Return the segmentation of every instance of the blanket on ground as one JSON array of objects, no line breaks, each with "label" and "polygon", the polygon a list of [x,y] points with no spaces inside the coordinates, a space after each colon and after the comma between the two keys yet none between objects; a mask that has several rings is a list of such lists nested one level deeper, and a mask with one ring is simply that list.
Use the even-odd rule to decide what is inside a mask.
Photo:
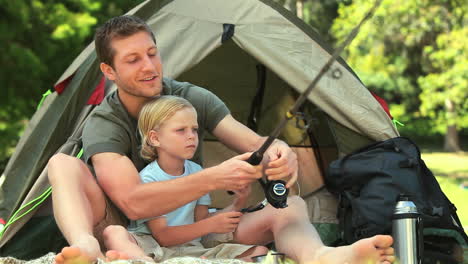
[{"label": "blanket on ground", "polygon": [[[189,257],[177,257],[161,262],[164,264],[246,264],[246,262],[236,259],[204,259]],[[55,253],[49,253],[37,259],[27,261],[23,260],[19,260],[11,257],[0,258],[0,263],[3,264],[50,264],[54,263]],[[118,264],[146,264],[152,262],[148,262],[139,260],[119,260],[110,262],[106,262],[99,259],[96,264],[103,264],[107,263]]]}]

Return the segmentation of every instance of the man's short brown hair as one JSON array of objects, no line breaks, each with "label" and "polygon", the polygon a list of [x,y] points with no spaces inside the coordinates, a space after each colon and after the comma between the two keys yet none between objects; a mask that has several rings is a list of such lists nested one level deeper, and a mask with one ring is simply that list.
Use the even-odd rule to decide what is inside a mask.
[{"label": "man's short brown hair", "polygon": [[111,45],[111,41],[116,38],[123,38],[131,36],[141,31],[146,32],[151,36],[156,45],[156,41],[153,33],[149,26],[141,19],[135,16],[127,15],[123,15],[112,18],[106,22],[96,30],[95,37],[95,45],[97,56],[100,62],[106,63],[112,67],[114,66],[113,61],[115,55],[115,51],[113,50]]}]

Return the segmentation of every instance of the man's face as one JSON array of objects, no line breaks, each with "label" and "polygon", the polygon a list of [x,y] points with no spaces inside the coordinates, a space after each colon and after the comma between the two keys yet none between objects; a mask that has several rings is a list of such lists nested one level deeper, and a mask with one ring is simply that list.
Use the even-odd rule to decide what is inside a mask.
[{"label": "man's face", "polygon": [[131,36],[123,38],[116,38],[111,41],[111,46],[115,52],[114,61],[114,67],[101,63],[101,69],[108,79],[114,81],[119,89],[119,96],[125,96],[151,98],[160,95],[162,90],[162,65],[159,52],[151,37],[147,32],[141,31]]}]

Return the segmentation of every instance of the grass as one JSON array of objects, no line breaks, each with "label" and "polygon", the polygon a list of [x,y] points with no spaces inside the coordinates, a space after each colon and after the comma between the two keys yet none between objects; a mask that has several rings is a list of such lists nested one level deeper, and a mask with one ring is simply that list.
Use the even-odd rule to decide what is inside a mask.
[{"label": "grass", "polygon": [[422,152],[422,158],[428,167],[435,175],[443,191],[451,201],[458,208],[457,213],[465,230],[468,231],[468,152],[460,153],[427,152]]}]

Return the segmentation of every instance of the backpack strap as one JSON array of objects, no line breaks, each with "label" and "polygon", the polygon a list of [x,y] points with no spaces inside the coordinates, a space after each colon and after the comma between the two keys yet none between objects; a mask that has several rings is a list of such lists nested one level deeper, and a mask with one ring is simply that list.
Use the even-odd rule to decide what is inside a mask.
[{"label": "backpack strap", "polygon": [[[457,230],[462,236],[467,244],[468,244],[468,237],[463,228],[463,226],[456,212],[457,210],[456,206],[451,202],[443,191],[440,192],[443,194],[443,197],[449,206],[450,211],[450,215],[452,219],[456,224],[458,226]],[[421,162],[423,171],[424,169],[424,173],[428,173],[431,175],[433,175],[427,167],[425,163],[423,162]],[[425,186],[424,186],[425,188],[427,187]]]}]

